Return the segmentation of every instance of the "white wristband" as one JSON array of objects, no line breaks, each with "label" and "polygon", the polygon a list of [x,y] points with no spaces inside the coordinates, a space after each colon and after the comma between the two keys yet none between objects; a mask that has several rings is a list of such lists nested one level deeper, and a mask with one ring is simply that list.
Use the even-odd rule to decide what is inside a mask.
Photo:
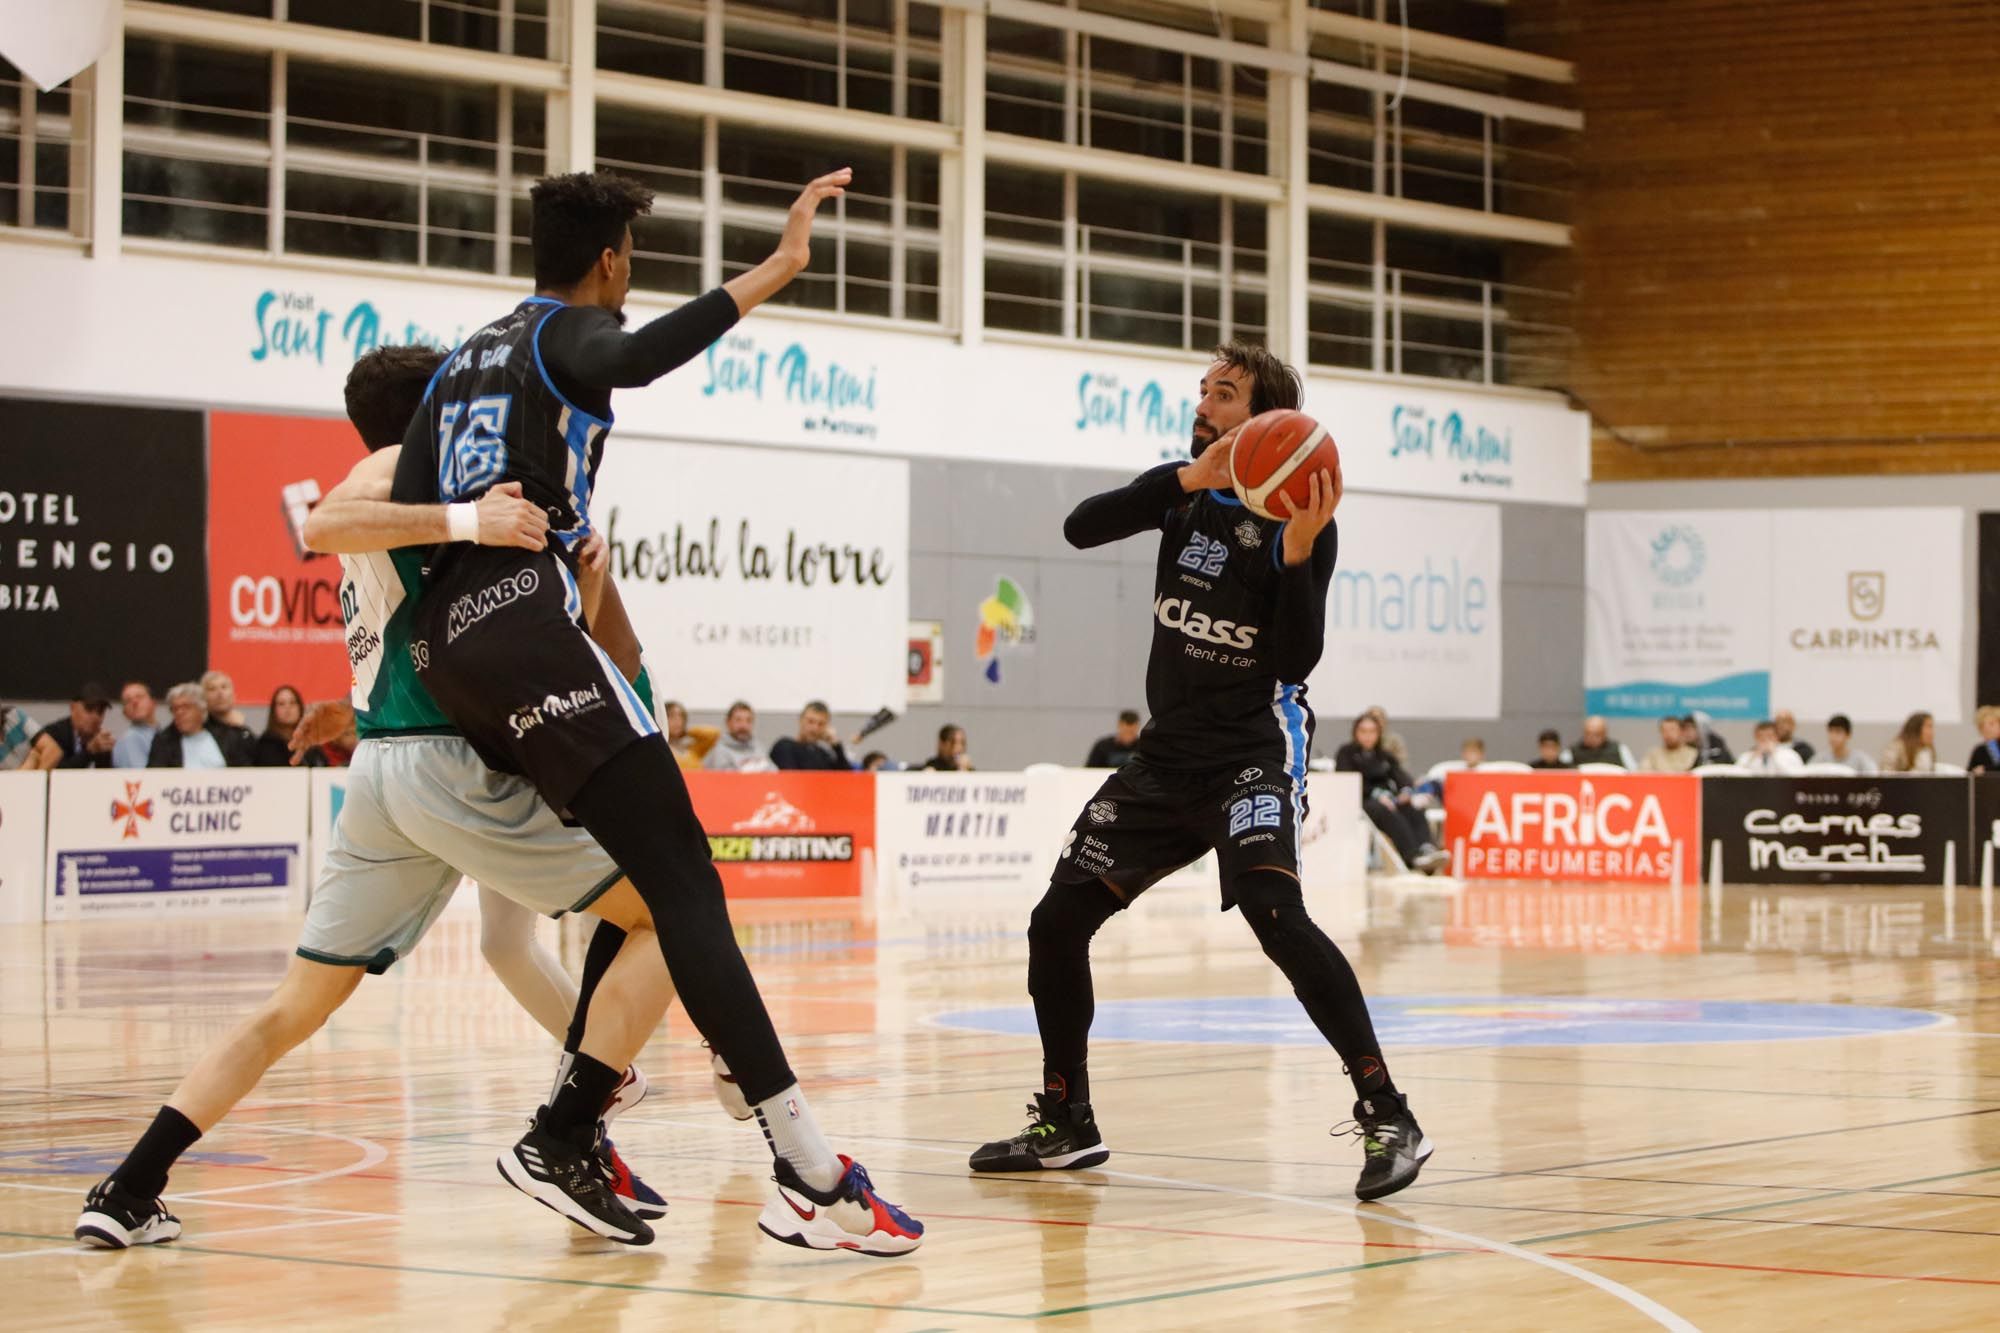
[{"label": "white wristband", "polygon": [[446,505],[446,514],[449,540],[453,542],[477,542],[479,526],[476,503],[462,502]]}]

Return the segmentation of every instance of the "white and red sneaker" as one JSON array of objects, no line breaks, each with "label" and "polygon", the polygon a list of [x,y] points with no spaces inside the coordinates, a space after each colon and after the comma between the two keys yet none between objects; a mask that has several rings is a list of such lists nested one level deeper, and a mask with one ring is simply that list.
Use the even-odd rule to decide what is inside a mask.
[{"label": "white and red sneaker", "polygon": [[656,1220],[667,1216],[668,1205],[662,1196],[633,1172],[610,1139],[600,1137],[600,1160],[613,1192],[635,1216],[647,1220]]},{"label": "white and red sneaker", "polygon": [[746,1121],[753,1118],[754,1112],[722,1057],[705,1040],[702,1047],[710,1053],[714,1092],[718,1101],[726,1112],[735,1120]]},{"label": "white and red sneaker", "polygon": [[764,1233],[784,1243],[820,1250],[842,1249],[879,1257],[907,1255],[921,1244],[925,1229],[921,1223],[877,1194],[863,1166],[842,1154],[843,1174],[833,1190],[822,1193],[806,1185],[786,1158],[777,1158],[774,1165],[775,1196],[761,1212],[758,1225]]},{"label": "white and red sneaker", "polygon": [[627,1067],[621,1080],[603,1109],[600,1118],[608,1126],[617,1116],[639,1104],[650,1094],[650,1083],[637,1065]]}]

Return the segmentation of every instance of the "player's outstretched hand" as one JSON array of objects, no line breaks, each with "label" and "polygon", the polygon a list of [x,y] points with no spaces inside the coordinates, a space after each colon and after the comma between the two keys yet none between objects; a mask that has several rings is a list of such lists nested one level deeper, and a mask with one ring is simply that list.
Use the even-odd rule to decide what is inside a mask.
[{"label": "player's outstretched hand", "polygon": [[521,483],[505,481],[491,489],[476,502],[478,525],[477,545],[515,547],[532,550],[543,550],[547,544],[548,516],[542,508],[524,498]]},{"label": "player's outstretched hand", "polygon": [[591,576],[600,576],[607,570],[609,558],[608,543],[601,532],[593,529],[578,548],[578,560],[580,571]]},{"label": "player's outstretched hand", "polygon": [[343,700],[312,704],[305,709],[290,738],[290,763],[296,767],[308,751],[344,736],[354,725],[353,707]]},{"label": "player's outstretched hand", "polygon": [[1206,489],[1227,490],[1234,488],[1230,466],[1234,445],[1243,426],[1239,425],[1224,433],[1206,447],[1197,458],[1180,469],[1177,475],[1184,491],[1191,493]]},{"label": "player's outstretched hand", "polygon": [[1344,490],[1338,467],[1316,471],[1309,479],[1310,498],[1308,505],[1292,513],[1283,530],[1283,557],[1287,565],[1298,566],[1310,560],[1314,544],[1331,520]]},{"label": "player's outstretched hand", "polygon": [[823,200],[841,197],[852,178],[852,169],[844,167],[813,180],[807,185],[791,206],[777,252],[797,271],[803,271],[809,263],[811,229],[817,209]]}]

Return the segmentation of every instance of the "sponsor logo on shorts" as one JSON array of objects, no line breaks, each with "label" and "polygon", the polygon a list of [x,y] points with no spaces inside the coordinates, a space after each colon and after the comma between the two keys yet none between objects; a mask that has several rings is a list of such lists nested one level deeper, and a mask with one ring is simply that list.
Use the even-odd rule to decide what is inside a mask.
[{"label": "sponsor logo on shorts", "polygon": [[539,576],[534,569],[524,569],[478,591],[461,596],[449,607],[447,642],[454,642],[458,636],[500,609],[534,593],[539,585]]},{"label": "sponsor logo on shorts", "polygon": [[1072,857],[1078,834],[1075,829],[1071,829],[1066,834],[1060,855],[1060,859],[1068,859]]},{"label": "sponsor logo on shorts", "polygon": [[1082,839],[1075,858],[1079,866],[1092,873],[1101,875],[1110,872],[1115,866],[1115,859],[1111,854],[1109,844],[1087,833]]},{"label": "sponsor logo on shorts", "polygon": [[410,658],[414,669],[421,672],[429,668],[430,662],[430,650],[427,640],[418,639],[412,641],[409,647]]},{"label": "sponsor logo on shorts", "polygon": [[1086,810],[1086,816],[1094,824],[1102,825],[1114,822],[1117,817],[1117,807],[1114,801],[1107,800],[1098,800],[1090,803]]},{"label": "sponsor logo on shorts", "polygon": [[1246,549],[1257,549],[1263,541],[1261,530],[1255,522],[1246,518],[1233,529],[1239,543]]},{"label": "sponsor logo on shorts", "polygon": [[1236,779],[1236,784],[1240,786],[1254,782],[1263,776],[1263,769],[1256,767],[1249,767],[1240,772]]},{"label": "sponsor logo on shorts", "polygon": [[548,722],[568,721],[607,706],[601,686],[592,685],[589,689],[549,695],[537,702],[517,708],[509,717],[509,725],[515,738],[521,738],[528,732]]}]

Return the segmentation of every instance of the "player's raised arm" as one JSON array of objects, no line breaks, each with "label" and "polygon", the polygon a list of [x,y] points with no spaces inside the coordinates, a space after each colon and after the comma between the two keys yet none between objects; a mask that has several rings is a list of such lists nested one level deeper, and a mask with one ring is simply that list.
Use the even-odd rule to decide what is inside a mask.
[{"label": "player's raised arm", "polygon": [[621,327],[621,316],[587,302],[572,299],[572,307],[551,318],[541,332],[539,347],[543,362],[557,383],[605,390],[646,386],[697,356],[731,329],[735,322],[789,284],[809,263],[811,226],[820,202],[841,196],[853,173],[844,168],[810,182],[792,205],[780,243],[766,260],[730,281],[627,334]]},{"label": "player's raised arm", "polygon": [[392,445],[366,457],[308,515],[303,534],[308,549],[327,554],[356,554],[460,540],[538,550],[545,548],[548,520],[543,509],[523,498],[519,483],[498,485],[476,502],[457,505],[396,503],[389,498],[401,448]]}]

